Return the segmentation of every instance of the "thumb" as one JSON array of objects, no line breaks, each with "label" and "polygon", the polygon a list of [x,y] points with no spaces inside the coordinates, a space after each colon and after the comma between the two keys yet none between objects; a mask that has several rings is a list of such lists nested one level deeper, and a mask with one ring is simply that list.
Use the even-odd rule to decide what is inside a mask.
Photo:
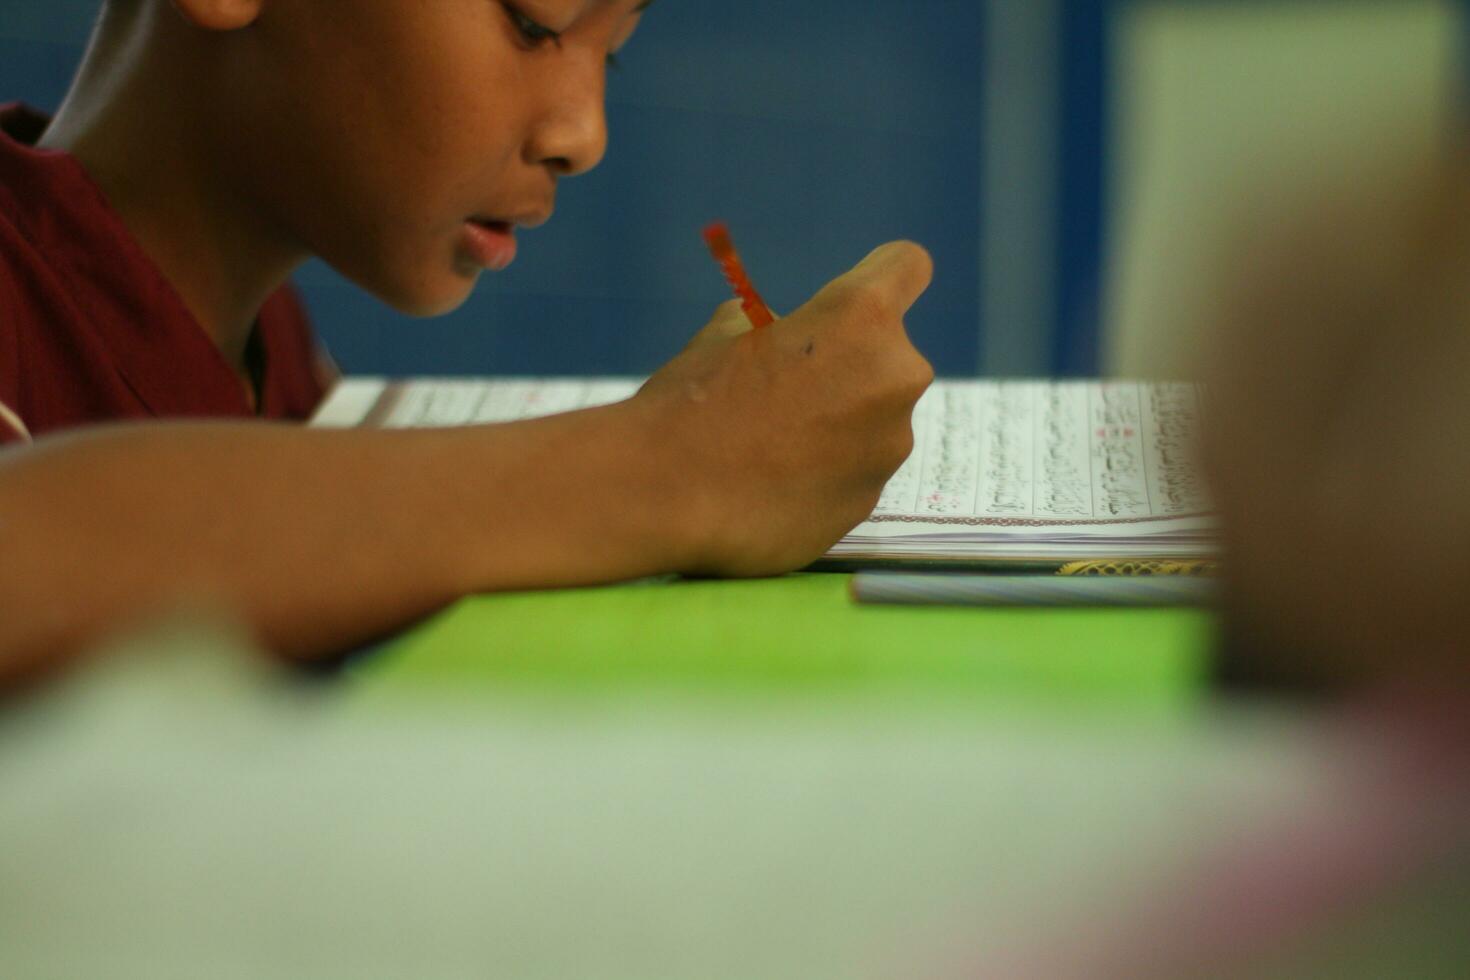
[{"label": "thumb", "polygon": [[913,242],[897,241],[880,246],[851,270],[828,285],[812,300],[812,305],[823,305],[828,302],[845,305],[859,298],[892,316],[902,318],[927,289],[933,277],[933,263],[927,251]]}]

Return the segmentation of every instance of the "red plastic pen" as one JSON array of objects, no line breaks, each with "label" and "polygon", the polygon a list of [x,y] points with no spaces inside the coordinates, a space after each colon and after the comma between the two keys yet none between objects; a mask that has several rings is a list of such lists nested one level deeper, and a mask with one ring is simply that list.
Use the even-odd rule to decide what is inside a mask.
[{"label": "red plastic pen", "polygon": [[725,277],[741,302],[743,310],[754,328],[759,329],[774,323],[775,317],[754,288],[735,249],[727,227],[723,222],[714,222],[704,229],[703,235],[712,255],[723,271]]}]

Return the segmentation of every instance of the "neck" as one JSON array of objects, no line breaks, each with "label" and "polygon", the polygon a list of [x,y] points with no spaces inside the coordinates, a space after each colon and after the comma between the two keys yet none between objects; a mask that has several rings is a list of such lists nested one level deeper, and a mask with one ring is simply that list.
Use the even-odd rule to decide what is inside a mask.
[{"label": "neck", "polygon": [[243,189],[231,185],[227,177],[234,169],[219,162],[213,133],[228,122],[227,93],[215,83],[209,37],[183,35],[192,30],[165,4],[138,4],[123,24],[104,19],[68,96],[40,143],[44,147],[68,151],[78,159],[230,364],[245,378],[247,346],[261,306],[305,257],[304,251],[275,228]]}]

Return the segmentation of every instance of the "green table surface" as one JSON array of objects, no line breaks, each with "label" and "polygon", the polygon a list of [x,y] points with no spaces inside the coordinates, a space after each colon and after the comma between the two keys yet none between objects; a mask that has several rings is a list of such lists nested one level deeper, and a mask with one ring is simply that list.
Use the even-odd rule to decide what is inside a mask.
[{"label": "green table surface", "polygon": [[697,689],[717,693],[916,693],[928,696],[986,696],[1175,704],[1195,700],[1204,687],[1212,624],[1209,615],[1193,610],[1026,609],[860,606],[849,599],[847,575],[805,574],[758,581],[653,581],[605,588],[469,597],[391,643],[358,669],[359,682],[372,691],[465,691],[538,689],[563,693]]}]

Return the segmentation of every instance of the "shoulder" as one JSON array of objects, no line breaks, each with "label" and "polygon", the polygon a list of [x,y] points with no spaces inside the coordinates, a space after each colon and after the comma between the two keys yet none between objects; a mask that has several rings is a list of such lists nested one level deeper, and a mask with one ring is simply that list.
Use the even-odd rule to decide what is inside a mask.
[{"label": "shoulder", "polygon": [[[24,216],[11,207],[16,190],[0,181],[0,444],[29,440],[33,432],[44,431],[48,407],[65,381],[73,362],[90,348],[85,339],[66,328],[75,319],[71,307],[76,295],[56,272],[45,251],[34,241]],[[40,411],[39,419],[31,410]]]},{"label": "shoulder", "polygon": [[59,154],[43,155],[26,144],[44,129],[46,118],[21,105],[0,105],[0,400],[7,400],[6,377],[7,359],[12,370],[25,335],[42,331],[47,324],[63,319],[64,308],[76,299],[75,283],[63,275],[64,258],[84,251],[58,234],[65,224],[57,215],[83,197],[72,184],[59,178],[67,172],[68,161]]},{"label": "shoulder", "polygon": [[19,369],[19,334],[22,318],[25,314],[12,268],[18,237],[3,208],[0,208],[0,445],[12,442],[29,440],[30,434],[17,409],[12,406],[18,403],[17,396]]},{"label": "shoulder", "polygon": [[9,443],[30,441],[30,433],[16,406],[20,367],[18,347],[18,333],[20,328],[21,306],[5,254],[4,243],[5,219],[0,213],[0,448]]}]

